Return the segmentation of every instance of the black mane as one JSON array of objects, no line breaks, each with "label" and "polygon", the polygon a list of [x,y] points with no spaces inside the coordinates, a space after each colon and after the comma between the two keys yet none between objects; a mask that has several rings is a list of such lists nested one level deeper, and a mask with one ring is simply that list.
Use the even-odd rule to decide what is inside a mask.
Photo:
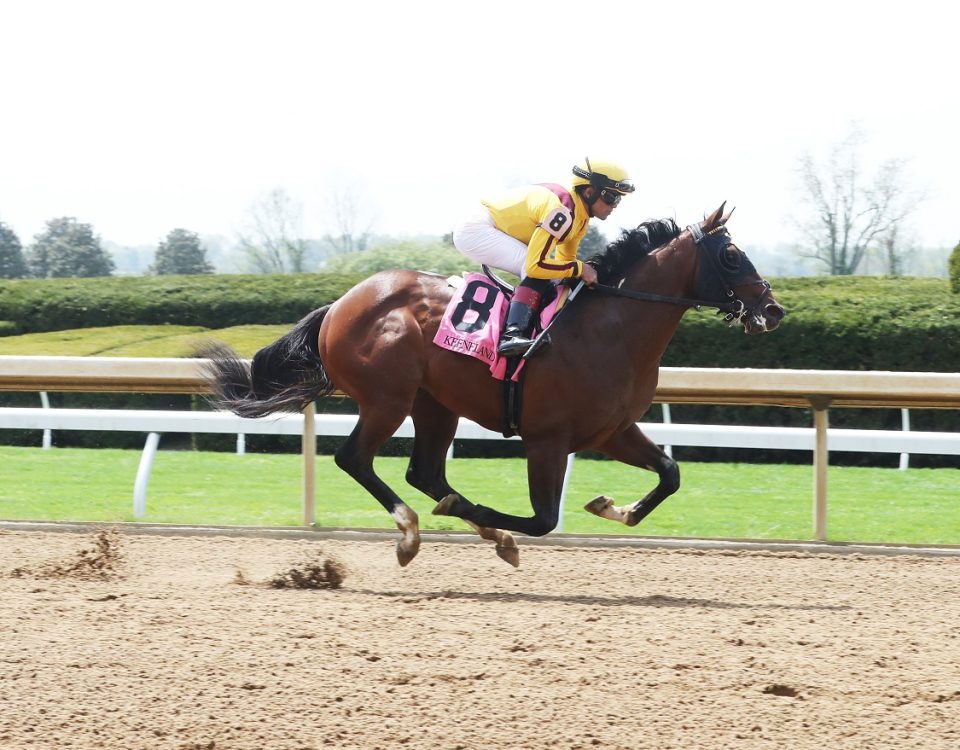
[{"label": "black mane", "polygon": [[677,237],[681,230],[672,218],[650,220],[642,223],[634,229],[622,230],[619,238],[587,260],[596,269],[599,283],[616,285],[624,276],[628,267],[641,257]]}]

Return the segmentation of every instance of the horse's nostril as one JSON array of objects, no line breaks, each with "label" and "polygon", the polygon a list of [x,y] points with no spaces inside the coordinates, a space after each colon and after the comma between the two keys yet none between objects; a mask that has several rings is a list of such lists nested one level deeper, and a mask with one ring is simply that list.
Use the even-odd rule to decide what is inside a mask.
[{"label": "horse's nostril", "polygon": [[766,321],[766,330],[769,331],[775,330],[779,325],[786,312],[779,304],[771,303],[764,306],[764,314]]},{"label": "horse's nostril", "polygon": [[778,304],[769,304],[765,306],[764,311],[767,318],[770,319],[780,321],[785,315],[785,310]]}]

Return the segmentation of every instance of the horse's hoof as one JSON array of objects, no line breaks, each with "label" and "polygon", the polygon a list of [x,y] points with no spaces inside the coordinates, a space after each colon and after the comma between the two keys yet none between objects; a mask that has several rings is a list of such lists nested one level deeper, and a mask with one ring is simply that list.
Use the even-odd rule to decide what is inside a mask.
[{"label": "horse's hoof", "polygon": [[497,555],[514,567],[519,567],[519,548],[512,534],[508,531],[500,531],[500,537],[495,547]]},{"label": "horse's hoof", "polygon": [[445,516],[452,516],[457,515],[451,512],[459,499],[459,496],[455,494],[448,494],[436,504],[432,511],[432,515]]},{"label": "horse's hoof", "polygon": [[498,545],[495,547],[496,553],[499,557],[517,569],[519,566],[519,550],[515,543],[512,547]]},{"label": "horse's hoof", "polygon": [[420,544],[418,539],[415,544],[404,545],[403,541],[397,542],[396,549],[396,553],[399,564],[401,567],[405,567],[418,555]]},{"label": "horse's hoof", "polygon": [[605,511],[609,508],[613,506],[614,501],[612,498],[605,496],[598,496],[584,506],[584,510],[601,517],[605,517]]}]

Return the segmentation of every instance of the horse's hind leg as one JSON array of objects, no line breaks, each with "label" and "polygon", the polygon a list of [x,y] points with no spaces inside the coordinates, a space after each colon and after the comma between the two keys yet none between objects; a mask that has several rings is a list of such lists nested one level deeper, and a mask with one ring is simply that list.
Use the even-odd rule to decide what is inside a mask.
[{"label": "horse's hind leg", "polygon": [[335,455],[335,463],[375,497],[391,515],[402,533],[401,539],[397,544],[397,557],[401,566],[405,566],[418,554],[420,543],[418,515],[385,483],[378,477],[373,468],[373,459],[380,447],[401,425],[407,412],[385,402],[360,405],[358,421],[354,429]]},{"label": "horse's hind leg", "polygon": [[655,444],[635,424],[598,447],[603,452],[617,460],[633,466],[644,468],[657,473],[659,477],[658,485],[644,497],[627,506],[615,506],[612,498],[600,496],[589,502],[584,508],[588,511],[604,518],[621,522],[629,526],[635,526],[661,503],[667,497],[675,493],[680,487],[680,477],[678,465]]},{"label": "horse's hind leg", "polygon": [[[453,440],[459,417],[421,390],[415,399],[412,415],[415,427],[414,445],[406,475],[407,482],[428,496],[437,501],[451,495],[460,495],[448,483],[445,474],[446,452]],[[471,521],[467,521],[483,538],[495,542],[497,555],[515,567],[519,566],[519,552],[516,542],[510,533],[495,528],[479,526]]]}]

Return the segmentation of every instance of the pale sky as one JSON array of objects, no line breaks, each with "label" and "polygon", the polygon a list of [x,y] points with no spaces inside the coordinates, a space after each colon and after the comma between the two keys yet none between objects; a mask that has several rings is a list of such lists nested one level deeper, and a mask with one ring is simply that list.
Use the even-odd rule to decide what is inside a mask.
[{"label": "pale sky", "polygon": [[174,227],[231,237],[242,227],[254,199],[279,186],[304,206],[304,234],[314,238],[334,229],[326,206],[336,185],[359,190],[376,234],[444,234],[480,195],[507,184],[568,180],[571,165],[586,155],[620,161],[639,185],[601,228],[609,235],[650,217],[674,216],[682,225],[697,220],[725,199],[738,208],[730,230],[741,247],[794,241],[791,206],[797,195],[796,162],[804,150],[822,157],[857,121],[867,137],[864,168],[893,157],[910,159],[909,184],[929,194],[911,223],[923,246],[951,246],[960,241],[960,92],[956,27],[943,0],[796,3],[611,0],[528,2],[387,1],[314,2],[0,0],[0,220],[13,227],[26,247],[50,218],[69,215],[91,224],[102,239],[128,245],[157,243]]}]

